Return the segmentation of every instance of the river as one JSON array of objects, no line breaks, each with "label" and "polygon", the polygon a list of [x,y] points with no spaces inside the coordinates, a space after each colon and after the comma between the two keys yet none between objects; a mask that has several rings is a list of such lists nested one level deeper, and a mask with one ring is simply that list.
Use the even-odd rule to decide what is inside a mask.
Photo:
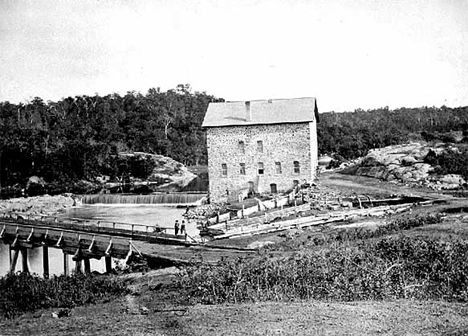
[{"label": "river", "polygon": [[[157,225],[168,228],[172,228],[176,219],[183,219],[182,215],[186,209],[171,206],[152,204],[148,205],[144,204],[97,204],[95,205],[86,205],[70,208],[60,216],[71,218],[77,218],[103,220],[136,224],[153,225]],[[58,275],[63,274],[63,254],[60,249],[50,248],[49,253],[50,274]],[[28,251],[28,260],[29,268],[32,273],[42,274],[42,248],[36,248]],[[5,275],[9,269],[9,247],[0,241],[0,276]],[[105,266],[104,257],[100,260],[91,259],[91,271],[105,272]],[[188,223],[187,228],[188,234],[193,236],[197,234],[196,224]],[[17,263],[17,271],[21,266],[21,254]],[[70,267],[74,266],[70,263]]]}]

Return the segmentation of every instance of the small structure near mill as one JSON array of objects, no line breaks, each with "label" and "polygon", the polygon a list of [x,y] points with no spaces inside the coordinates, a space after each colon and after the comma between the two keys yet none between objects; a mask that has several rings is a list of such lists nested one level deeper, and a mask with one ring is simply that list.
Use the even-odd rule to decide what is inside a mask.
[{"label": "small structure near mill", "polygon": [[298,98],[296,99],[279,99],[236,102],[210,103],[202,126],[206,129],[208,154],[209,192],[213,201],[234,201],[241,200],[251,193],[269,193],[274,194],[290,190],[296,185],[312,181],[315,177],[318,158],[316,124],[318,120],[318,110],[315,98]]}]

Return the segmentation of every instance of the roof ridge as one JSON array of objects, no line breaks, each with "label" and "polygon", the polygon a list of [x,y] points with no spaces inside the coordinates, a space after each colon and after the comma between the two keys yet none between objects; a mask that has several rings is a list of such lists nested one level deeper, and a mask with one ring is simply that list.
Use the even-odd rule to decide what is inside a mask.
[{"label": "roof ridge", "polygon": [[202,126],[203,127],[224,126],[269,124],[286,123],[309,122],[318,121],[317,99],[313,97],[304,97],[300,98],[268,99],[249,101],[221,102],[217,103],[213,102],[209,104]]},{"label": "roof ridge", "polygon": [[280,98],[262,99],[244,100],[239,100],[220,102],[216,102],[216,104],[221,103],[219,104],[228,103],[235,103],[254,102],[260,102],[264,101],[266,102],[270,101],[289,100],[311,99],[316,99],[316,97],[297,97],[295,98]]}]

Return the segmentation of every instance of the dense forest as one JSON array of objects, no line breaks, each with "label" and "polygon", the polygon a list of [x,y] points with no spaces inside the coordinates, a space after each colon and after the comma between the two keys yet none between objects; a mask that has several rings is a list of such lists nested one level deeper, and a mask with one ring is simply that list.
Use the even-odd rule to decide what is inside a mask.
[{"label": "dense forest", "polygon": [[224,101],[205,93],[196,92],[192,93],[189,85],[179,85],[175,88],[163,93],[160,89],[151,89],[145,94],[130,92],[123,96],[117,94],[69,97],[56,102],[45,102],[39,97],[27,103],[14,104],[7,102],[0,103],[0,188],[15,185],[24,185],[30,176],[39,176],[48,182],[63,183],[80,180],[91,180],[100,175],[116,176],[119,172],[121,161],[116,154],[126,151],[139,151],[169,156],[187,165],[205,164],[207,156],[204,133],[201,126],[209,102]]},{"label": "dense forest", "polygon": [[[189,85],[180,85],[163,93],[160,89],[150,89],[147,93],[129,92],[122,96],[117,94],[68,97],[57,102],[47,101],[37,98],[27,103],[14,104],[0,101],[0,189],[10,186],[24,186],[30,176],[38,176],[50,183],[63,184],[81,180],[93,181],[99,175],[117,176],[122,173],[122,158],[117,157],[119,152],[138,151],[168,156],[187,165],[207,164],[207,157],[205,136],[201,126],[208,104],[224,100],[204,93],[192,92]],[[318,126],[319,154],[330,154],[343,159],[350,159],[364,155],[369,149],[402,143],[415,138],[451,140],[446,133],[450,131],[461,131],[468,135],[468,107],[450,108],[443,106],[439,108],[434,107],[364,110],[345,113],[322,113]],[[136,166],[131,161],[127,166]],[[134,167],[135,172],[142,167]]]},{"label": "dense forest", "polygon": [[351,113],[324,113],[320,115],[320,121],[318,125],[319,153],[324,154],[330,154],[339,159],[352,159],[365,155],[369,149],[404,143],[411,140],[440,140],[446,142],[459,142],[449,133],[456,131],[462,132],[464,138],[460,141],[467,142],[468,138],[468,107],[450,108],[444,106],[440,108],[432,107],[410,108],[401,108],[393,110],[383,108],[365,111],[360,108]]}]

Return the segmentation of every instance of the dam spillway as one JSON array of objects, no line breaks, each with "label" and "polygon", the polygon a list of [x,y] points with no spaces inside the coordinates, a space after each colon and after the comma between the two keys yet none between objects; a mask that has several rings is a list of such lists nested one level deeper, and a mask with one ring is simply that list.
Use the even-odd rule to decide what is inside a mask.
[{"label": "dam spillway", "polygon": [[127,194],[105,194],[83,195],[82,200],[82,204],[159,204],[182,205],[190,205],[201,201],[207,195],[204,193],[158,193],[156,194],[141,195]]}]

